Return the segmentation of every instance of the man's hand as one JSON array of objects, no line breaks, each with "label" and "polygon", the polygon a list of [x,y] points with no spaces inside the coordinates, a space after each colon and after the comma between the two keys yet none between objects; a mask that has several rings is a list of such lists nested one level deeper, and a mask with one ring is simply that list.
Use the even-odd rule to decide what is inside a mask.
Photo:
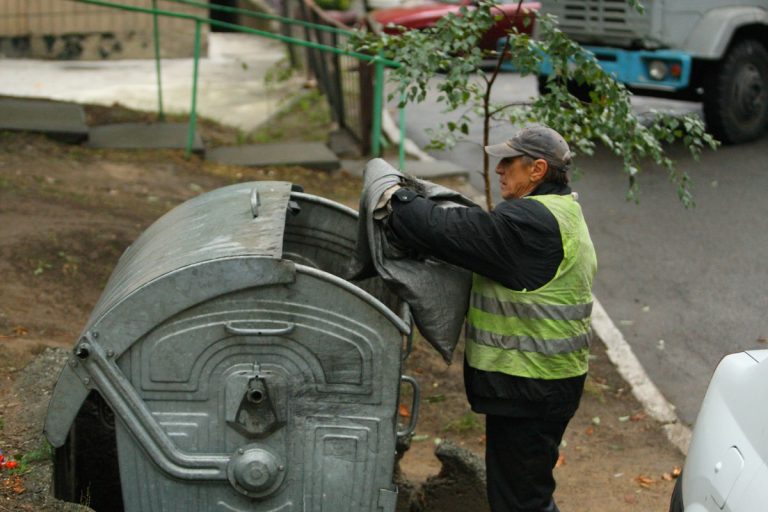
[{"label": "man's hand", "polygon": [[392,210],[391,205],[391,199],[394,193],[402,187],[399,185],[394,185],[385,191],[381,196],[375,207],[373,215],[374,219],[379,220],[387,217]]}]

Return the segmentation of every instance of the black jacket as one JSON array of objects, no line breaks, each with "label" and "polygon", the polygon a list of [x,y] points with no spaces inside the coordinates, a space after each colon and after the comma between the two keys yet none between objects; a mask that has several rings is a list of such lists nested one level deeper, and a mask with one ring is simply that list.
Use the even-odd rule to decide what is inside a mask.
[{"label": "black jacket", "polygon": [[[513,290],[534,290],[549,282],[554,276],[563,258],[563,248],[558,223],[550,211],[538,201],[515,199],[503,201],[490,213],[478,208],[439,208],[432,202],[407,189],[400,189],[392,198],[392,213],[388,219],[388,234],[392,242],[438,258],[487,277]],[[577,408],[581,397],[585,376],[554,380],[533,379],[512,376],[497,372],[487,372],[469,367],[465,360],[464,377],[467,396],[474,411],[479,413],[520,417],[538,417],[557,419],[571,418]],[[531,195],[557,194],[562,195],[571,193],[569,186],[546,183],[539,186]]]}]

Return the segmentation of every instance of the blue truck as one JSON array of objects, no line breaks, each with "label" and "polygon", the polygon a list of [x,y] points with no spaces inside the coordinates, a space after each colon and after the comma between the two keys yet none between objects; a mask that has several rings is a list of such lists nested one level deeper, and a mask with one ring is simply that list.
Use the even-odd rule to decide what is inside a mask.
[{"label": "blue truck", "polygon": [[[627,0],[542,0],[541,11],[556,15],[563,31],[594,54],[603,68],[610,72],[636,94],[702,102],[705,119],[709,131],[723,142],[737,144],[760,138],[768,126],[768,0],[751,0],[738,2],[726,0],[645,0],[643,14],[634,9]],[[547,69],[543,69],[539,79],[539,92],[546,92]]]}]

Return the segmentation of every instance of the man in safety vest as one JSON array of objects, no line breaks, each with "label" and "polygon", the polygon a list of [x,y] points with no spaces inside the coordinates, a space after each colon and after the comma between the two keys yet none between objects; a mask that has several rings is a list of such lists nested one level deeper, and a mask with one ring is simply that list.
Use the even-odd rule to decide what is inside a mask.
[{"label": "man in safety vest", "polygon": [[565,428],[579,405],[587,372],[593,278],[596,271],[596,256],[580,206],[568,185],[568,169],[572,155],[562,135],[543,125],[529,125],[506,142],[484,148],[489,155],[501,158],[496,168],[504,200],[490,213],[479,208],[442,208],[406,188],[391,191],[389,226],[394,242],[467,269],[474,273],[467,321],[464,376],[467,397],[474,411],[486,415],[486,457],[488,498],[493,512],[558,512],[553,497],[555,482],[552,474]]}]

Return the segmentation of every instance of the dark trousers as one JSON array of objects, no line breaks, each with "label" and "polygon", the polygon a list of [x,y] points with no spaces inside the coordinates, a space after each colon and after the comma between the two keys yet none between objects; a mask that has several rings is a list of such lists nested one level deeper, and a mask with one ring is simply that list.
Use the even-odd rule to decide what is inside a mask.
[{"label": "dark trousers", "polygon": [[552,497],[555,489],[555,483],[552,472],[559,455],[559,446],[569,420],[549,420],[530,418],[520,418],[486,415],[486,447],[487,493],[490,506],[492,512],[559,512]]}]

